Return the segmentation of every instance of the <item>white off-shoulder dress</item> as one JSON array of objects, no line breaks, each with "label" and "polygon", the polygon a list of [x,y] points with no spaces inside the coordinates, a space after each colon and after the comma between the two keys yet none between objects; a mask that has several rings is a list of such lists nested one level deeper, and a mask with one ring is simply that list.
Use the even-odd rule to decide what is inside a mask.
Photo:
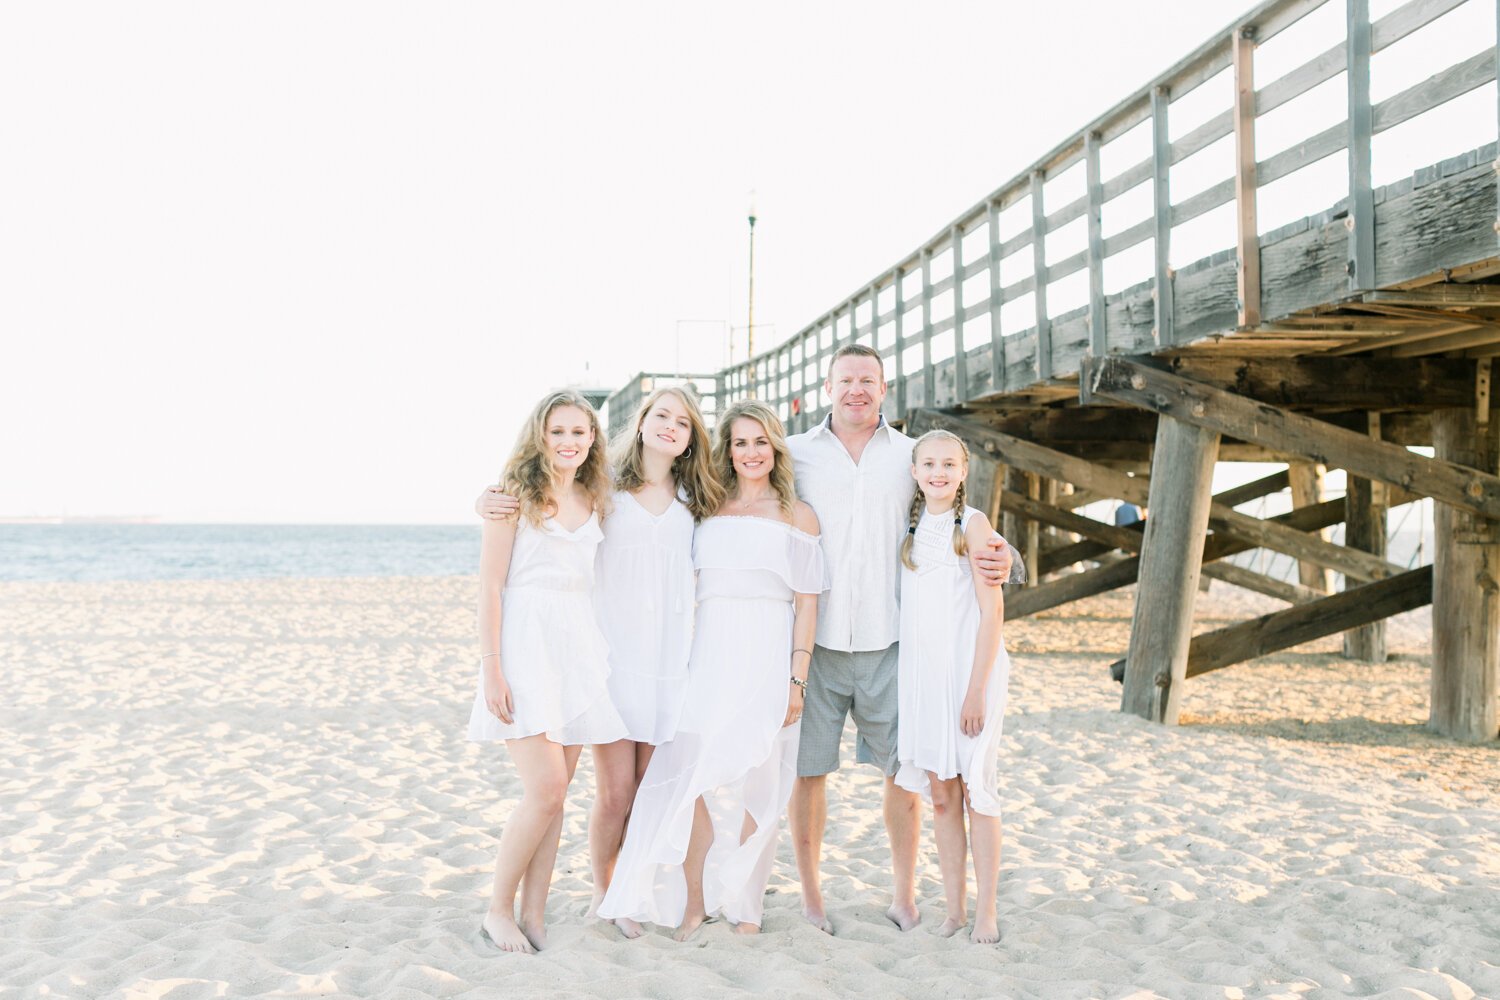
[{"label": "white off-shoulder dress", "polygon": [[[822,593],[828,582],[819,539],[781,522],[762,518],[720,516],[701,523],[694,542],[698,602],[685,705],[676,737],[654,753],[637,794],[616,871],[598,913],[607,918],[625,917],[667,925],[680,924],[686,907],[685,859],[697,799],[704,798],[712,820],[714,838],[705,862],[704,891],[707,914],[758,925],[782,820],[794,783],[800,723],[783,727],[788,702],[794,595]],[[741,843],[747,814],[754,823],[754,831]]]},{"label": "white off-shoulder dress", "polygon": [[675,735],[685,696],[694,611],[693,516],[678,497],[661,515],[653,515],[629,492],[616,491],[597,556],[595,600],[598,621],[609,648],[609,689],[613,704],[626,724],[626,739],[660,746]]},{"label": "white off-shoulder dress", "polygon": [[502,600],[500,647],[502,667],[514,699],[514,722],[506,725],[490,712],[484,701],[482,665],[468,727],[468,738],[477,741],[518,739],[542,733],[555,742],[570,745],[611,742],[623,738],[627,729],[608,695],[608,650],[596,620],[593,599],[596,550],[603,536],[596,513],[577,529],[569,532],[551,517],[538,526],[519,518]]},{"label": "white off-shoulder dress", "polygon": [[[917,570],[902,568],[898,685],[899,711],[897,784],[911,791],[930,794],[927,771],[945,780],[962,775],[975,812],[999,817],[998,763],[1010,665],[1003,641],[992,664],[986,688],[985,721],[978,737],[967,737],[960,728],[961,711],[971,676],[979,624],[979,608],[968,558],[953,551],[953,514],[932,515],[924,510],[916,529],[912,554]],[[979,511],[965,507],[965,523]]]}]

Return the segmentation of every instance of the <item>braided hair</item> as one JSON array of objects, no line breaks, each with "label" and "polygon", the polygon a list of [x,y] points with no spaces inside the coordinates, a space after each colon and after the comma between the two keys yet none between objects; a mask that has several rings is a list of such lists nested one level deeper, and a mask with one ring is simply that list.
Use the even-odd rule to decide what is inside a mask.
[{"label": "braided hair", "polygon": [[[916,531],[925,502],[925,497],[919,485],[915,490],[908,512],[908,529],[899,551],[902,564],[913,571],[917,568],[912,553]],[[960,481],[956,491],[953,510],[954,520],[952,534],[954,552],[960,556],[967,555],[968,549],[963,524],[966,495],[966,481]],[[932,440],[949,440],[957,443],[962,453],[966,478],[970,457],[966,443],[960,437],[946,430],[937,429],[920,436],[913,448],[913,462],[923,443]]]}]

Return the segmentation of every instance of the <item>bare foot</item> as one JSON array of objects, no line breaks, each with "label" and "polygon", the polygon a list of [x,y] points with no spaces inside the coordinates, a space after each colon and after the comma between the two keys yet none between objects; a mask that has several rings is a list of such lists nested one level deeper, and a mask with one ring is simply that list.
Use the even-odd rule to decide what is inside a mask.
[{"label": "bare foot", "polygon": [[949,916],[936,931],[937,936],[946,938],[951,937],[964,927],[967,922],[963,919],[957,919]]},{"label": "bare foot", "polygon": [[687,941],[693,936],[706,920],[706,916],[702,911],[685,915],[682,923],[673,934],[673,939],[680,942]]},{"label": "bare foot", "polygon": [[908,931],[917,926],[921,918],[915,904],[893,904],[886,913],[887,917],[902,931]]},{"label": "bare foot", "polygon": [[530,919],[523,917],[517,924],[520,930],[536,950],[543,950],[547,944],[547,933],[544,919]]},{"label": "bare foot", "polygon": [[643,933],[643,929],[640,924],[630,918],[620,917],[613,920],[613,924],[619,929],[623,937],[630,939],[639,938]]},{"label": "bare foot", "polygon": [[972,942],[976,944],[994,944],[999,942],[1000,936],[996,917],[977,917],[975,926],[970,936]]},{"label": "bare foot", "polygon": [[504,952],[532,954],[537,950],[513,919],[506,916],[487,912],[480,927],[480,936]]},{"label": "bare foot", "polygon": [[740,922],[735,927],[735,933],[741,935],[758,935],[761,930],[759,925],[746,922]]},{"label": "bare foot", "polygon": [[823,902],[820,897],[816,902],[809,902],[804,898],[802,910],[802,914],[806,920],[818,929],[829,935],[834,933],[833,926],[825,914]]}]

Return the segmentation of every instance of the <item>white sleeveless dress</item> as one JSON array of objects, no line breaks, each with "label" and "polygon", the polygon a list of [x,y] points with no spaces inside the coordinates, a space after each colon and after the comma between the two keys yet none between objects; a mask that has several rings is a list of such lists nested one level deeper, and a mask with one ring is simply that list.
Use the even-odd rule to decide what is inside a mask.
[{"label": "white sleeveless dress", "polygon": [[477,741],[511,740],[543,733],[554,742],[570,745],[610,742],[624,737],[626,728],[608,696],[608,650],[596,621],[593,602],[595,552],[603,536],[596,513],[577,529],[570,532],[550,517],[537,528],[524,517],[519,519],[502,599],[500,647],[504,675],[512,690],[515,711],[513,724],[503,724],[484,704],[482,665],[468,727],[468,738]]},{"label": "white sleeveless dress", "polygon": [[596,566],[595,606],[599,624],[609,648],[609,691],[614,705],[624,721],[629,740],[656,745],[669,741],[676,731],[685,695],[694,610],[693,517],[683,502],[676,498],[661,515],[652,515],[631,493],[620,491],[613,494],[613,511],[605,523]]},{"label": "white sleeveless dress", "polygon": [[[924,510],[914,536],[913,555],[917,570],[902,568],[898,682],[899,700],[898,753],[900,765],[895,781],[903,788],[931,796],[926,771],[944,780],[963,776],[975,812],[999,817],[998,762],[1010,665],[1002,640],[987,681],[985,722],[978,738],[964,735],[958,723],[972,670],[979,623],[979,610],[968,558],[953,551],[951,512],[933,516]],[[965,522],[979,511],[965,507]]]},{"label": "white sleeveless dress", "polygon": [[[782,819],[794,784],[800,724],[782,726],[788,704],[794,595],[822,593],[829,582],[818,538],[768,518],[720,516],[701,523],[694,542],[698,602],[686,701],[676,737],[654,753],[637,795],[615,873],[598,913],[607,918],[624,917],[666,925],[680,924],[686,907],[685,860],[697,798],[704,797],[713,823],[714,838],[705,863],[704,890],[707,914],[758,925]],[[745,815],[754,820],[755,831],[740,843]]]}]

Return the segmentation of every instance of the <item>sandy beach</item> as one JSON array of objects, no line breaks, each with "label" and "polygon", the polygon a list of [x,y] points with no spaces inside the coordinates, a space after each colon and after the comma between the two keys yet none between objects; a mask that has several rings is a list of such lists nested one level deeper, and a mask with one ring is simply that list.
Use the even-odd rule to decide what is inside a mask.
[{"label": "sandy beach", "polygon": [[[1077,603],[1009,628],[1014,663],[1007,736],[1000,946],[936,938],[942,897],[930,833],[924,838],[918,885],[925,925],[904,935],[882,918],[890,881],[875,771],[849,767],[831,782],[825,882],[837,936],[826,937],[800,919],[790,847],[784,837],[759,939],[740,939],[719,923],[682,945],[658,931],[631,943],[585,916],[589,895],[585,822],[593,775],[586,753],[570,799],[551,907],[551,946],[537,957],[499,955],[477,938],[498,832],[520,789],[503,750],[462,739],[474,682],[472,578],[0,585],[0,941],[0,993],[6,996],[172,998],[261,996],[442,997],[1133,997],[1500,997],[1500,747],[1457,745],[1426,733],[1428,615],[1419,611],[1391,621],[1392,662],[1378,667],[1343,661],[1335,638],[1189,681],[1183,726],[1165,729],[1122,714],[1107,667],[1124,650],[1132,602],[1128,591]],[[1217,583],[1199,608],[1201,630],[1279,606]]]}]

